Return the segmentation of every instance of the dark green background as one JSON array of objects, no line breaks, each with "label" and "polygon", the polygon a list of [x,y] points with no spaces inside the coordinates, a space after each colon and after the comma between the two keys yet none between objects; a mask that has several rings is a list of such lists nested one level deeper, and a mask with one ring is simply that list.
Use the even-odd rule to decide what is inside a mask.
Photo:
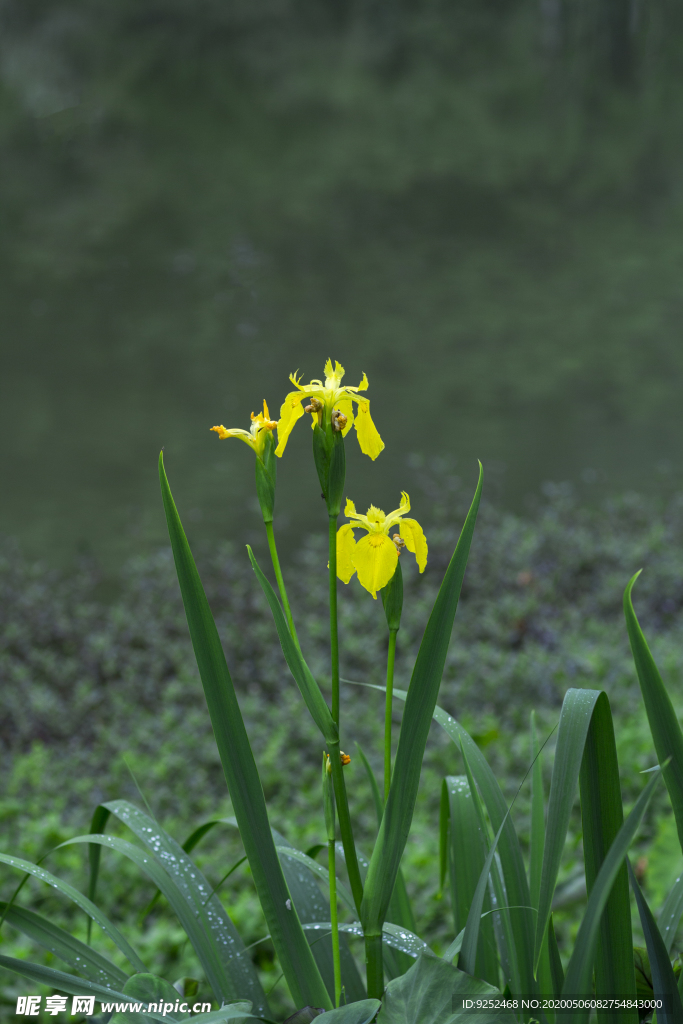
[{"label": "dark green background", "polygon": [[[20,537],[29,552],[62,560],[85,548],[109,562],[165,541],[155,459],[164,444],[169,477],[185,519],[198,537],[251,539],[258,527],[249,450],[209,433],[210,425],[243,426],[264,397],[277,409],[296,367],[308,378],[320,376],[326,356],[341,359],[353,384],[367,371],[373,414],[388,448],[373,466],[350,440],[347,490],[358,503],[393,507],[414,476],[407,455],[447,456],[472,486],[478,456],[499,484],[498,500],[517,509],[546,480],[573,479],[584,497],[626,488],[661,491],[680,483],[683,277],[681,102],[683,19],[676,6],[657,0],[429,2],[108,0],[7,0],[0,11],[2,376],[0,382],[0,530]],[[322,515],[306,429],[298,426],[280,468],[279,535],[291,550]]]}]

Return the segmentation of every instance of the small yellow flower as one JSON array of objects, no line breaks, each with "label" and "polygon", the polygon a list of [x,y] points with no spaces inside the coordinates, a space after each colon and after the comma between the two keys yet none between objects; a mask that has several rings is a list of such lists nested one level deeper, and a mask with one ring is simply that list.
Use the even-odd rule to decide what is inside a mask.
[{"label": "small yellow flower", "polygon": [[[355,425],[361,450],[374,460],[383,449],[384,445],[370,416],[369,401],[357,393],[368,389],[368,382],[365,373],[358,387],[340,385],[345,371],[338,361],[334,366],[329,358],[324,366],[325,382],[315,379],[303,386],[295,373],[289,376],[297,390],[287,395],[281,407],[278,431],[279,442],[275,455],[282,456],[289,436],[296,422],[306,412],[312,413],[313,427],[318,422],[322,427],[326,421],[331,423],[334,430],[341,431],[344,437]],[[310,399],[306,407],[301,406],[304,399]],[[354,417],[353,402],[357,403],[357,410]]]},{"label": "small yellow flower", "polygon": [[[415,554],[420,572],[424,571],[427,560],[428,548],[424,532],[416,520],[403,518],[410,510],[410,501],[407,492],[402,492],[400,507],[387,515],[380,509],[370,506],[366,515],[357,514],[353,502],[348,498],[344,515],[358,522],[344,524],[337,532],[337,576],[347,584],[356,571],[361,584],[376,600],[377,592],[387,585],[395,573],[400,552],[404,546]],[[360,526],[368,533],[357,544],[352,530]],[[390,529],[398,523],[400,532],[391,538],[389,534]]]},{"label": "small yellow flower", "polygon": [[263,405],[263,413],[255,414],[251,412],[251,427],[249,431],[239,428],[226,429],[223,425],[213,426],[210,430],[217,432],[220,439],[235,437],[241,439],[253,449],[258,457],[262,457],[266,439],[269,433],[278,427],[278,422],[270,419],[268,408],[265,399]]}]

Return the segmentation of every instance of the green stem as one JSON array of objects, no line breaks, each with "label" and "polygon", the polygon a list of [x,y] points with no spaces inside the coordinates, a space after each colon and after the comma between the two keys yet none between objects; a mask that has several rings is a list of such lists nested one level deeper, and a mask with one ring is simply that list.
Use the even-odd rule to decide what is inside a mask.
[{"label": "green stem", "polygon": [[291,611],[281,570],[275,540],[273,526],[272,522],[266,522],[265,524],[271,558],[272,563],[282,602],[290,633],[299,651],[301,651]]},{"label": "green stem", "polygon": [[335,842],[333,838],[328,843],[328,861],[329,883],[330,909],[332,933],[332,944],[334,979],[334,1006],[339,1008],[341,997],[341,979],[340,950],[336,880],[336,866],[335,861],[336,855]]},{"label": "green stem", "polygon": [[369,999],[381,999],[383,994],[384,986],[382,944],[382,935],[365,933],[367,994]]},{"label": "green stem", "polygon": [[329,594],[330,616],[331,668],[332,702],[332,716],[335,723],[339,726],[339,653],[337,603],[337,576],[336,572],[337,564],[336,538],[337,530],[337,516],[330,515],[329,520]]},{"label": "green stem", "polygon": [[351,822],[344,776],[341,761],[339,741],[334,743],[328,742],[327,747],[332,769],[332,777],[336,807],[348,876],[355,905],[360,919],[363,890]]},{"label": "green stem", "polygon": [[384,751],[384,797],[385,805],[388,798],[391,779],[392,726],[392,709],[394,669],[397,634],[396,628],[390,630],[387,664],[386,687],[385,720]]}]

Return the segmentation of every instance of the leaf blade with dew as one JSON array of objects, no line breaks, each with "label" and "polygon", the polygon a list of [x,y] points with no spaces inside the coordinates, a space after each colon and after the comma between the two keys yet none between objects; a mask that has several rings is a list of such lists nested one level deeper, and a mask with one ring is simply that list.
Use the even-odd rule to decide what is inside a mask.
[{"label": "leaf blade with dew", "polygon": [[159,473],[167,524],[190,634],[216,740],[233,806],[259,898],[276,951],[294,1001],[301,1005],[330,1006],[328,994],[295,911],[290,910],[289,894],[273,841],[262,787],[217,629],[176,508],[165,473],[162,453],[159,458]]},{"label": "leaf blade with dew", "polygon": [[6,919],[9,924],[68,964],[91,981],[117,988],[124,986],[129,976],[105,957],[43,916],[25,908],[0,902],[0,909],[6,911]]},{"label": "leaf blade with dew", "polygon": [[411,678],[401,725],[391,785],[367,875],[361,909],[361,919],[366,931],[373,935],[379,932],[386,917],[413,816],[424,752],[440,685],[475,525],[482,488],[482,465],[472,503],[425,629]]},{"label": "leaf blade with dew", "polygon": [[[387,920],[394,924],[401,926],[412,932],[416,932],[416,924],[402,868],[399,867],[395,885],[387,913]],[[371,787],[377,820],[378,828],[381,822],[384,806],[378,783],[371,766],[360,745],[356,743],[358,754],[364,767]],[[395,952],[396,969],[393,976],[398,976],[411,967],[408,958],[399,952]]]},{"label": "leaf blade with dew", "polygon": [[543,860],[538,901],[538,912],[536,926],[534,969],[537,970],[546,933],[572,809],[576,798],[580,769],[591,719],[600,691],[571,688],[565,695],[560,716],[548,807]]},{"label": "leaf blade with dew", "polygon": [[[585,742],[579,777],[583,831],[583,849],[587,890],[589,896],[604,860],[623,823],[623,810],[616,745],[611,711],[608,697],[603,691],[594,705]],[[615,878],[600,921],[595,964],[595,997],[608,999],[616,992],[628,1000],[636,1001],[636,983],[633,958],[633,943],[631,913],[626,865],[622,863]],[[601,1013],[601,1021],[619,1024],[638,1024],[638,1011],[620,1010],[618,1014]]]},{"label": "leaf blade with dew", "polygon": [[676,879],[661,908],[658,920],[658,926],[663,938],[668,953],[670,954],[683,913],[683,871]]},{"label": "leaf blade with dew", "polygon": [[[277,849],[291,896],[304,929],[308,922],[324,920],[330,917],[329,886],[329,873],[325,872],[326,877],[311,866],[321,867],[288,843],[286,839],[273,829]],[[365,989],[343,934],[340,938],[340,961],[341,981],[348,1002],[366,998]],[[332,1000],[335,996],[334,965],[331,938],[312,944],[313,953]],[[353,914],[355,907],[351,895],[346,889],[346,896],[350,901],[350,908]],[[325,893],[321,892],[318,879],[327,881]],[[308,870],[301,871],[302,863]]]},{"label": "leaf blade with dew", "polygon": [[146,972],[147,968],[136,952],[119,930],[99,909],[96,905],[75,888],[39,866],[27,861],[0,853],[0,862],[15,868],[35,877],[61,892],[80,908],[97,923],[136,970],[140,972]]},{"label": "leaf blade with dew", "polygon": [[[395,950],[403,952],[414,959],[424,953],[433,957],[437,956],[423,939],[408,930],[389,922],[385,922],[383,926],[382,938],[384,944]],[[339,930],[356,937],[363,938],[364,931],[360,921],[349,923],[339,923]],[[304,929],[321,931],[332,928],[330,922],[322,921],[320,922],[309,922],[304,925]]]},{"label": "leaf blade with dew", "polygon": [[124,855],[146,873],[163,893],[179,920],[202,965],[215,996],[220,1001],[234,1001],[240,993],[236,992],[232,976],[226,971],[215,940],[212,936],[206,920],[207,915],[197,915],[173,877],[168,874],[156,858],[125,840],[110,836],[95,836],[91,834],[70,839],[60,845],[63,847],[79,843],[95,842]]},{"label": "leaf blade with dew", "polygon": [[683,1024],[683,1005],[666,946],[652,913],[643,895],[627,856],[626,863],[630,882],[635,898],[645,939],[652,976],[653,989],[655,998],[662,1000],[663,1006],[657,1009],[657,1024]]},{"label": "leaf blade with dew", "polygon": [[[99,871],[101,848],[98,844],[92,844],[88,850],[89,874],[87,896],[94,903],[96,894]],[[104,833],[109,815],[109,811],[101,804],[96,807],[91,821],[90,832],[95,834]],[[90,943],[91,937],[92,919],[88,916],[87,929],[87,942]]]},{"label": "leaf blade with dew", "polygon": [[[323,883],[329,887],[329,874],[328,869],[302,852],[292,847],[277,844],[276,849],[280,857],[285,856],[294,860],[302,864],[314,875],[320,879]],[[355,912],[355,905],[351,894],[347,887],[337,878],[337,892],[350,912]]]},{"label": "leaf blade with dew", "polygon": [[634,575],[625,589],[623,603],[627,629],[633,657],[651,732],[660,765],[667,763],[664,773],[664,780],[674,812],[680,844],[683,851],[683,733],[670,698],[641,628],[632,603],[632,591],[640,572]]},{"label": "leaf blade with dew", "polygon": [[[562,992],[562,996],[581,997],[588,995],[592,990],[592,974],[601,917],[615,878],[641,823],[652,796],[661,776],[661,772],[653,775],[624,822],[605,857],[594,883],[567,968]],[[588,1019],[588,1011],[577,1011],[576,1024],[584,1024]]]},{"label": "leaf blade with dew", "polygon": [[244,956],[244,944],[238,930],[202,872],[178,843],[154,820],[127,800],[114,800],[103,806],[128,827],[147,848],[162,868],[171,878],[206,935],[229,980],[229,985],[215,995],[221,1001],[234,1001],[237,997],[249,999],[259,1013],[266,1013],[268,1008],[266,997],[251,959]]},{"label": "leaf blade with dew", "polygon": [[[485,822],[481,818],[474,794],[467,776],[447,776],[442,783],[442,792],[446,797],[449,819],[447,856],[449,872],[454,930],[456,935],[465,929],[469,912],[486,859],[488,847]],[[475,969],[471,973],[494,985],[498,984],[499,976],[498,959],[492,918],[490,916],[481,922],[476,942]],[[489,893],[485,891],[482,903],[482,913],[491,907]]]},{"label": "leaf blade with dew", "polygon": [[101,999],[110,1000],[114,998],[125,1002],[132,1001],[128,996],[121,992],[103,985],[42,965],[6,956],[0,954],[0,966],[33,982],[73,995],[95,996]]},{"label": "leaf blade with dew", "polygon": [[[0,966],[22,977],[55,990],[78,996],[93,996],[101,1001],[135,1003],[139,1001],[127,993],[107,988],[85,979],[81,979],[50,967],[6,956],[0,954]],[[222,1021],[250,1018],[263,1020],[267,1018],[256,1017],[244,1008],[245,1004],[241,1002],[239,1012],[236,1007],[226,1006],[215,1012],[195,1015],[204,1024],[218,1024]],[[169,1016],[146,1009],[145,1016],[149,1019],[167,1024]]]},{"label": "leaf blade with dew", "polygon": [[[459,749],[461,741],[466,750],[473,775],[481,792],[493,829],[498,829],[503,822],[504,827],[499,842],[499,850],[504,880],[509,903],[519,906],[530,906],[530,899],[528,881],[518,838],[513,824],[507,813],[507,804],[496,778],[481,751],[463,727],[443,709],[437,705],[434,710],[433,717]],[[536,993],[537,985],[533,970],[534,930],[533,912],[519,912],[511,919],[519,967],[525,992]],[[362,683],[344,678],[345,683],[386,691],[383,685]],[[394,687],[393,695],[395,699],[406,700],[407,692]]]},{"label": "leaf blade with dew", "polygon": [[482,908],[489,877],[497,846],[505,825],[506,818],[501,824],[491,844],[479,877],[475,891],[473,895],[463,936],[458,963],[458,969],[471,976],[476,976],[476,960],[479,931],[482,914]]}]

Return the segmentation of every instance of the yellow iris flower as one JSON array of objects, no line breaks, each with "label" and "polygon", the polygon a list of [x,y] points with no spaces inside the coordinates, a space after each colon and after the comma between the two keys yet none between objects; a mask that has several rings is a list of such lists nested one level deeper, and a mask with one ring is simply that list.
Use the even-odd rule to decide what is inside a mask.
[{"label": "yellow iris flower", "polygon": [[[334,366],[329,358],[324,366],[325,382],[315,379],[303,386],[295,373],[289,376],[297,390],[287,395],[281,407],[278,429],[279,442],[275,455],[282,456],[290,433],[298,419],[308,410],[313,415],[313,426],[317,423],[324,428],[326,422],[331,424],[345,436],[351,428],[355,426],[361,450],[373,460],[378,456],[385,446],[370,416],[369,401],[357,394],[369,388],[366,373],[357,387],[340,385],[345,372],[338,360]],[[309,398],[309,405],[304,409],[301,402]],[[357,410],[354,417],[353,402],[357,403]]]},{"label": "yellow iris flower", "polygon": [[[410,501],[407,492],[402,492],[400,507],[387,515],[380,509],[370,506],[366,515],[357,514],[353,502],[347,498],[345,516],[358,521],[345,524],[337,531],[337,575],[344,583],[348,583],[356,571],[360,583],[376,600],[377,592],[387,585],[396,571],[400,549],[404,546],[415,555],[420,572],[424,571],[427,562],[428,546],[423,530],[416,520],[403,518],[410,510]],[[353,530],[360,527],[368,532],[358,543],[355,539]],[[391,527],[398,524],[400,532],[392,538],[388,535]]]},{"label": "yellow iris flower", "polygon": [[251,412],[251,426],[249,431],[239,428],[226,429],[223,425],[213,426],[210,430],[218,433],[220,439],[235,437],[241,439],[253,449],[258,457],[262,459],[267,435],[278,427],[277,421],[271,420],[265,399],[263,405],[263,413],[255,414]]}]

